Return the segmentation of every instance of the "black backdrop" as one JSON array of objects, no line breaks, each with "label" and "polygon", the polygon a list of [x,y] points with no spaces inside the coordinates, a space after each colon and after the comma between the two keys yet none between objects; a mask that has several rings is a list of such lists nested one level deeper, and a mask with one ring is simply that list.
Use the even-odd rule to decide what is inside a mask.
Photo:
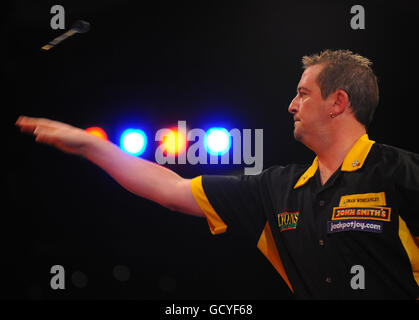
[{"label": "black backdrop", "polygon": [[[212,125],[264,130],[264,168],[277,164],[312,162],[313,154],[293,139],[291,118],[287,111],[301,74],[301,57],[325,49],[348,49],[371,58],[380,83],[380,103],[369,131],[370,138],[419,153],[417,118],[418,99],[417,78],[419,72],[416,47],[418,36],[418,7],[406,1],[368,3],[364,1],[101,1],[13,1],[2,10],[2,117],[3,203],[1,211],[0,296],[4,298],[35,299],[290,299],[287,288],[269,263],[242,233],[211,236],[205,220],[172,212],[127,192],[100,169],[83,159],[65,154],[47,146],[34,143],[33,138],[19,133],[14,124],[18,115],[38,116],[59,120],[84,128],[98,124],[106,130],[111,140],[117,143],[121,128],[131,125],[143,127],[149,136],[149,147],[143,157],[154,161],[154,134],[158,129],[176,125],[178,120],[186,120],[189,128],[207,128]],[[65,8],[66,30],[77,18],[91,22],[91,32],[70,38],[48,52],[41,52],[40,47],[64,31],[50,28],[50,7],[59,3]],[[188,178],[203,174],[229,174],[238,170],[241,166],[169,165],[178,174]],[[66,289],[53,291],[50,286],[50,267],[61,264],[66,270]],[[366,30],[352,30],[350,8],[356,4],[365,6]]]}]

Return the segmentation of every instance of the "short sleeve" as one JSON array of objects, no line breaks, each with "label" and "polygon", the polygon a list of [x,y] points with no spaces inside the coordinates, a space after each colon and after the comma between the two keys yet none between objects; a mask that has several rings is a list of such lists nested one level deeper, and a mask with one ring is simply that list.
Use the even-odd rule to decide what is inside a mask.
[{"label": "short sleeve", "polygon": [[205,175],[192,179],[191,184],[192,191],[196,201],[205,214],[207,218],[210,229],[213,234],[217,234],[238,228],[243,228],[244,230],[257,238],[259,237],[267,221],[266,214],[272,209],[272,202],[269,195],[267,177],[272,171],[268,169],[258,175],[224,176],[212,175]]}]

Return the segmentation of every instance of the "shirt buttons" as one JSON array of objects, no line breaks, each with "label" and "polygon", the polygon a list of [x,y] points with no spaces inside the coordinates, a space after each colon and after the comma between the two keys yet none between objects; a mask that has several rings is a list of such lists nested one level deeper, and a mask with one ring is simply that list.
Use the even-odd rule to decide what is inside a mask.
[{"label": "shirt buttons", "polygon": [[325,280],[325,282],[329,284],[332,283],[332,278],[330,277],[326,277]]},{"label": "shirt buttons", "polygon": [[324,200],[320,200],[319,202],[319,206],[322,207],[325,205],[325,201]]}]

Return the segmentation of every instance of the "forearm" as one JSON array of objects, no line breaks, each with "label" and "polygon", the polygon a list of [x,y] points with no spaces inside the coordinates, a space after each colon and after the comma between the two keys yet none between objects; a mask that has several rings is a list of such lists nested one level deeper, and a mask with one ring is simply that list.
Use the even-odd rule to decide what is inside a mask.
[{"label": "forearm", "polygon": [[119,184],[129,191],[137,195],[158,203],[163,206],[170,208],[174,205],[173,203],[174,192],[176,189],[176,184],[180,182],[182,178],[174,172],[164,167],[146,160],[129,155],[112,143],[92,136],[93,137],[87,140],[82,149],[82,155],[89,160],[100,167],[113,177]]},{"label": "forearm", "polygon": [[83,156],[100,167],[113,177],[118,183],[129,191],[139,196],[146,198],[172,210],[203,217],[204,213],[196,202],[191,189],[190,180],[182,178],[174,172],[160,165],[129,155],[110,142],[103,140],[80,129],[64,123],[48,119],[20,116],[15,123],[20,127],[22,132],[34,133],[37,142],[51,145],[65,152]]}]

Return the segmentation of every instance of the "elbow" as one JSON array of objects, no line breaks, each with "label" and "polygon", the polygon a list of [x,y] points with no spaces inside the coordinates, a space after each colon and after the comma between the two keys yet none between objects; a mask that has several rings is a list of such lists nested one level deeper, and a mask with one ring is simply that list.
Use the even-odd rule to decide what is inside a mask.
[{"label": "elbow", "polygon": [[163,203],[165,204],[160,204],[167,209],[171,210],[169,211],[180,212],[180,208],[176,205],[172,203]]},{"label": "elbow", "polygon": [[171,193],[169,193],[162,197],[158,203],[162,206],[171,211],[176,212],[183,212],[182,209],[182,205],[179,199]]},{"label": "elbow", "polygon": [[171,211],[179,211],[179,205],[175,200],[175,198],[171,192],[162,192],[161,196],[159,200],[160,201],[155,201],[157,202],[162,206]]},{"label": "elbow", "polygon": [[198,208],[196,208],[193,206],[191,206],[186,203],[182,203],[176,202],[178,203],[167,203],[163,205],[166,208],[173,212],[177,212],[194,216],[199,217],[205,217],[204,213]]},{"label": "elbow", "polygon": [[181,179],[171,188],[167,188],[162,194],[161,200],[162,198],[163,200],[160,204],[171,211],[192,215],[200,217],[204,217],[204,214],[196,202],[191,191],[190,180],[185,179]]}]

